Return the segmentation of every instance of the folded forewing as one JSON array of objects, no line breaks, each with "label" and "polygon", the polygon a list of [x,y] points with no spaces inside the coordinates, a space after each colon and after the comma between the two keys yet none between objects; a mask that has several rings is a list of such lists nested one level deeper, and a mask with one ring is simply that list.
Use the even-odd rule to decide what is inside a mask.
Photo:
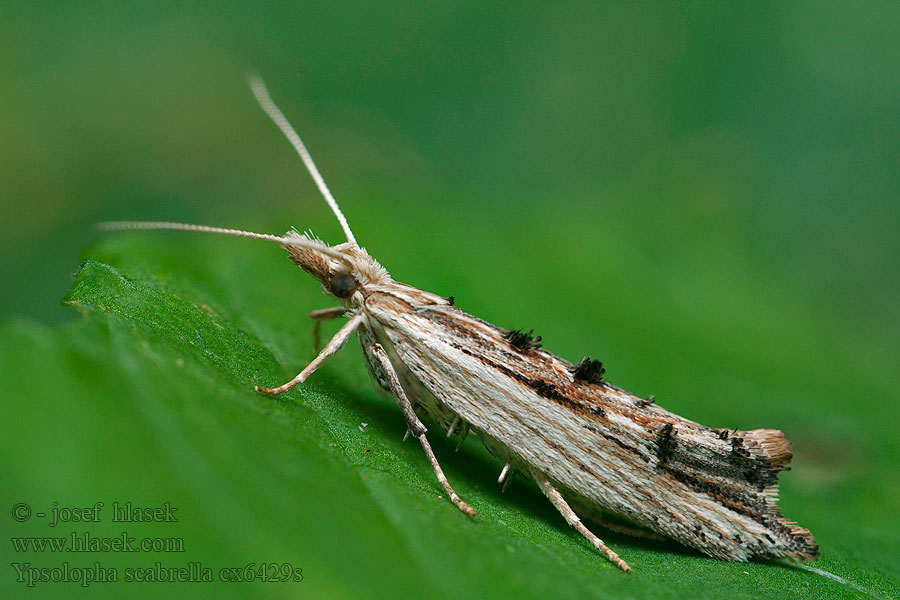
[{"label": "folded forewing", "polygon": [[619,514],[656,531],[722,559],[741,560],[755,555],[813,557],[818,550],[808,532],[782,517],[775,503],[777,496],[776,477],[790,459],[790,445],[777,430],[738,431],[712,429],[687,420],[602,381],[589,382],[573,376],[574,365],[536,346],[510,343],[508,332],[447,305],[417,307],[391,294],[371,295],[366,306],[372,324],[392,347],[392,353],[438,399],[476,429],[504,445],[514,457],[537,468],[584,501]]}]

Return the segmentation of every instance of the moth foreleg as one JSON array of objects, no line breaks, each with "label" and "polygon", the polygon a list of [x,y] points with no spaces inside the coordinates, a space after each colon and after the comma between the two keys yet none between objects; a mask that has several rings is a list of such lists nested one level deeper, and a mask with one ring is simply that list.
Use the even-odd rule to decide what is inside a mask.
[{"label": "moth foreleg", "polygon": [[275,388],[267,388],[255,386],[256,391],[270,395],[277,395],[289,390],[298,384],[304,381],[330,356],[337,352],[346,342],[361,323],[363,319],[363,314],[357,314],[341,328],[318,355],[298,375],[288,382]]},{"label": "moth foreleg", "polygon": [[394,369],[383,347],[379,344],[374,344],[371,348],[372,354],[377,357],[386,375],[392,391],[396,398],[400,408],[407,420],[409,430],[418,439],[424,450],[439,482],[454,504],[463,512],[470,516],[476,516],[476,511],[463,501],[451,487],[436,458],[425,435],[426,429],[416,414],[411,403],[401,385]]},{"label": "moth foreleg", "polygon": [[321,322],[334,319],[345,315],[348,311],[343,307],[332,307],[311,311],[307,316],[314,320],[313,330],[312,334],[313,338],[313,353],[318,355],[321,339],[320,335],[321,329]]},{"label": "moth foreleg", "polygon": [[593,533],[584,525],[559,492],[550,482],[544,474],[532,467],[531,472],[542,491],[570,525],[580,533],[596,548],[600,551],[612,562],[626,573],[630,571],[630,566],[613,551],[609,548]]}]

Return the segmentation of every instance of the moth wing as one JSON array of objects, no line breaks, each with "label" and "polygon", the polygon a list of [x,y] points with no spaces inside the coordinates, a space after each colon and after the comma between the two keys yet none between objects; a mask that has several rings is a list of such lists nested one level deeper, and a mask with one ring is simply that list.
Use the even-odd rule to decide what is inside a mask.
[{"label": "moth wing", "polygon": [[415,296],[380,293],[370,296],[366,305],[372,337],[386,347],[407,391],[446,427],[451,417],[458,414],[495,454],[506,453],[513,465],[530,465],[543,471],[576,504],[612,512],[715,557],[731,560],[746,560],[755,555],[815,560],[819,550],[810,533],[782,516],[777,504],[777,472],[784,469],[791,458],[790,445],[778,430],[737,431],[712,429],[682,418],[604,382],[583,381],[573,376],[573,364],[530,344],[511,345],[509,332],[448,305],[415,305]]}]

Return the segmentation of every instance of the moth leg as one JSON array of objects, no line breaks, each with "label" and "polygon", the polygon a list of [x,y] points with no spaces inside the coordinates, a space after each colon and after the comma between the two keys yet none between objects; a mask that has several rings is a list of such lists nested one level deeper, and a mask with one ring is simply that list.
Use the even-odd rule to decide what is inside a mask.
[{"label": "moth leg", "polygon": [[374,344],[371,348],[373,355],[377,357],[388,379],[389,384],[396,398],[400,408],[407,420],[409,430],[419,441],[425,452],[438,480],[454,504],[463,512],[472,517],[476,516],[476,511],[460,498],[450,485],[432,450],[425,436],[426,429],[416,414],[411,403],[401,385],[394,369],[383,347],[379,344]]},{"label": "moth leg", "polygon": [[458,441],[456,446],[455,451],[458,452],[462,446],[463,443],[466,439],[470,431],[470,427],[468,423],[464,421],[460,429]]},{"label": "moth leg", "polygon": [[340,307],[331,307],[312,311],[306,315],[314,320],[313,331],[313,353],[318,355],[321,339],[320,334],[322,321],[331,320],[343,316],[347,313],[347,309]]},{"label": "moth leg", "polygon": [[536,469],[531,468],[531,472],[542,491],[570,525],[585,537],[594,547],[600,551],[612,562],[626,573],[630,571],[630,566],[608,547],[582,523],[580,519],[570,507],[560,493],[550,482],[545,475]]},{"label": "moth leg", "polygon": [[330,356],[337,352],[346,342],[352,334],[362,322],[363,318],[363,314],[358,314],[348,321],[335,335],[328,343],[322,351],[298,375],[288,382],[275,388],[267,388],[255,386],[256,391],[269,395],[277,395],[289,390],[298,384],[304,381]]}]

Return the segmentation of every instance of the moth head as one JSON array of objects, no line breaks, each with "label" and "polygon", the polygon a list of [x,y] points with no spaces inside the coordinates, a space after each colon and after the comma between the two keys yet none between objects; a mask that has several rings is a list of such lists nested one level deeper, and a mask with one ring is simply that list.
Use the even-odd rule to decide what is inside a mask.
[{"label": "moth head", "polygon": [[310,234],[301,234],[293,230],[282,236],[202,225],[168,222],[146,222],[130,221],[101,223],[100,228],[106,230],[175,230],[201,232],[236,236],[279,243],[288,253],[291,260],[318,280],[326,293],[351,304],[361,301],[368,287],[391,281],[387,271],[362,248],[358,245],[349,225],[300,138],[270,96],[262,80],[252,75],[249,80],[250,87],[261,107],[279,128],[300,156],[344,232],[348,242],[330,246]]},{"label": "moth head", "polygon": [[282,237],[287,243],[281,244],[288,253],[290,260],[317,279],[326,293],[342,300],[350,299],[357,291],[364,292],[370,286],[386,283],[390,278],[386,270],[362,248],[353,241],[331,246],[309,234],[301,234],[295,231],[290,231]]}]

